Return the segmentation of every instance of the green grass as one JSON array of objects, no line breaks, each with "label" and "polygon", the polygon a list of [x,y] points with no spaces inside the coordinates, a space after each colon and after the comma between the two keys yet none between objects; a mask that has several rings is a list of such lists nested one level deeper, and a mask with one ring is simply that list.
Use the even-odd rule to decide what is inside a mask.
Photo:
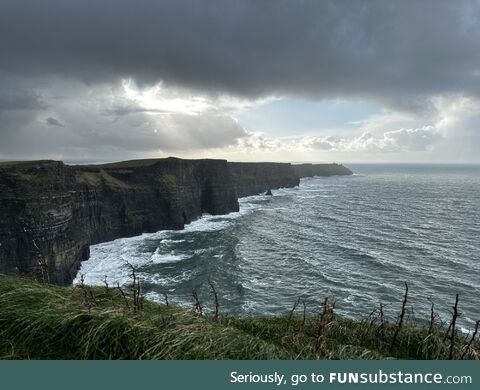
[{"label": "green grass", "polygon": [[0,168],[22,167],[26,166],[42,164],[55,163],[57,162],[54,160],[24,160],[22,161],[0,161]]},{"label": "green grass", "polygon": [[[448,357],[450,340],[444,341],[445,330],[436,330],[429,335],[428,328],[406,324],[401,330],[392,353],[388,352],[396,324],[387,324],[382,328],[377,320],[354,321],[337,318],[332,314],[323,317],[320,323],[316,316],[295,315],[282,317],[257,318],[220,316],[217,322],[212,316],[200,316],[191,311],[171,305],[167,306],[146,301],[140,313],[133,313],[133,299],[129,295],[126,302],[119,289],[100,287],[59,287],[39,283],[28,279],[0,276],[0,357],[4,359],[387,359],[391,358],[414,359],[442,359]],[[454,347],[454,358],[460,358],[465,351],[465,358],[471,359],[478,358],[480,351],[479,341],[475,341],[467,351],[464,337],[456,337]]]},{"label": "green grass", "polygon": [[132,188],[127,183],[116,178],[112,176],[102,169],[97,172],[92,172],[86,171],[77,173],[77,178],[78,182],[87,184],[88,185],[96,187],[100,186],[104,184],[114,188],[123,189],[128,190],[126,189]]},{"label": "green grass", "polygon": [[[151,166],[161,161],[172,160],[177,160],[180,158],[172,157],[168,157],[166,158],[161,158],[141,159],[129,160],[102,164],[92,165],[95,167],[99,167],[107,169],[123,169],[145,167]],[[180,159],[183,160],[185,159]]]}]

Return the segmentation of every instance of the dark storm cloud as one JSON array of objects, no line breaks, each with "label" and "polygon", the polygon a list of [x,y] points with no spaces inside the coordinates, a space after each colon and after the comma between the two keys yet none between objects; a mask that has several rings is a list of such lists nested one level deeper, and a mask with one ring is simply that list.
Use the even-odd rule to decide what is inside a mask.
[{"label": "dark storm cloud", "polygon": [[25,91],[10,93],[3,91],[0,95],[0,112],[6,110],[25,110],[29,109],[38,110],[45,108],[45,106],[34,96]]},{"label": "dark storm cloud", "polygon": [[42,97],[33,91],[30,87],[25,85],[19,78],[4,74],[0,70],[0,116],[4,111],[39,110],[47,109],[46,103],[42,101]]},{"label": "dark storm cloud", "polygon": [[0,159],[38,158],[93,159],[121,159],[165,153],[178,153],[250,145],[261,150],[284,148],[279,140],[256,138],[232,118],[243,104],[267,101],[274,95],[319,99],[349,99],[372,100],[381,108],[394,108],[365,121],[365,127],[373,134],[331,139],[321,134],[297,142],[301,147],[324,150],[369,150],[394,151],[431,149],[433,144],[445,139],[445,151],[457,140],[459,155],[467,144],[475,157],[478,144],[478,115],[480,104],[480,1],[476,0],[343,0],[317,1],[293,0],[1,0],[0,5]]},{"label": "dark storm cloud", "polygon": [[0,69],[25,76],[53,74],[93,82],[131,76],[141,83],[153,83],[160,80],[213,93],[224,92],[248,97],[273,94],[289,94],[310,97],[342,97],[355,96],[387,99],[407,109],[421,105],[422,98],[432,94],[455,92],[480,95],[480,2],[471,0],[455,1],[439,0],[373,1],[264,1],[210,0],[206,1],[98,0],[67,1],[61,0],[3,0],[0,4]]},{"label": "dark storm cloud", "polygon": [[64,127],[64,125],[58,120],[52,117],[48,117],[46,120],[46,124],[52,126]]}]

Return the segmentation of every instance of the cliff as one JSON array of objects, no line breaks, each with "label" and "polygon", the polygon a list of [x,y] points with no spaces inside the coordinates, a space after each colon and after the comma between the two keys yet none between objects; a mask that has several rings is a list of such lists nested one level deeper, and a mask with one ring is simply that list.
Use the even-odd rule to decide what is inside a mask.
[{"label": "cliff", "polygon": [[225,160],[184,160],[169,158],[168,159],[112,164],[101,166],[68,166],[56,161],[41,161],[0,165],[0,273],[13,274],[34,274],[56,284],[68,284],[73,280],[81,261],[89,258],[89,245],[118,238],[166,229],[181,229],[187,223],[204,213],[223,214],[239,210],[238,201],[233,178]]},{"label": "cliff", "polygon": [[69,285],[76,275],[80,262],[89,258],[89,245],[119,238],[166,229],[182,229],[185,224],[199,217],[202,213],[223,214],[239,210],[238,197],[261,193],[271,188],[293,187],[299,184],[299,177],[323,174],[346,174],[344,166],[332,165],[327,168],[315,165],[293,166],[289,164],[265,163],[228,163],[224,160],[185,160],[174,158],[165,159],[136,160],[110,164],[85,166],[70,166],[58,161],[41,161],[0,163],[0,273],[16,275],[32,275],[56,284]]},{"label": "cliff", "polygon": [[292,169],[298,177],[312,177],[317,176],[352,175],[353,173],[352,171],[341,164],[331,163],[333,164],[296,164],[292,165]]},{"label": "cliff", "polygon": [[266,192],[269,189],[274,189],[284,187],[291,188],[299,185],[299,178],[302,177],[296,174],[289,163],[250,163],[228,162],[229,166],[236,184],[238,196],[243,197]]}]

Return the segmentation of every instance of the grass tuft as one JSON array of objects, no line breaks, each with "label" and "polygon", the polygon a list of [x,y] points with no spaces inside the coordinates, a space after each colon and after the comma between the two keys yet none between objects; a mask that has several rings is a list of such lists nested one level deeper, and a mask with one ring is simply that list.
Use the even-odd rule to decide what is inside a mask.
[{"label": "grass tuft", "polygon": [[[214,297],[215,314],[209,315],[169,305],[144,301],[138,311],[138,296],[132,296],[117,286],[92,287],[85,285],[73,287],[59,287],[41,283],[28,279],[0,275],[0,358],[7,359],[399,359],[448,359],[451,353],[453,359],[479,359],[480,345],[476,332],[465,338],[460,335],[445,339],[445,329],[434,326],[415,326],[404,320],[402,325],[388,323],[379,315],[358,322],[334,316],[334,304],[324,301],[317,316],[305,315],[306,309],[303,301],[298,301],[286,317],[227,317],[218,313],[218,301]],[[395,340],[395,347],[391,350],[392,340]],[[294,311],[301,306],[299,315]]]}]

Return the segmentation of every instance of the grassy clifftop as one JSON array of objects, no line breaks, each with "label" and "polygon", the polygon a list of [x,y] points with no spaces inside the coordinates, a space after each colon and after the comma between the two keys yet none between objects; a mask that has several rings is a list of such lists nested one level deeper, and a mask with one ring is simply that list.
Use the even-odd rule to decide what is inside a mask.
[{"label": "grassy clifftop", "polygon": [[337,318],[329,305],[323,307],[317,316],[304,316],[300,308],[285,317],[255,318],[238,318],[209,315],[203,315],[171,305],[163,305],[143,300],[117,288],[80,286],[72,287],[59,287],[43,284],[28,279],[0,276],[0,357],[4,359],[318,359],[384,359],[388,358],[419,359],[447,359],[452,348],[453,358],[476,359],[480,353],[480,345],[476,338],[471,344],[471,337],[456,336],[452,347],[450,338],[445,337],[445,330],[416,327],[404,322],[392,349],[392,340],[398,329],[398,324],[389,324],[375,317],[360,322]]}]

